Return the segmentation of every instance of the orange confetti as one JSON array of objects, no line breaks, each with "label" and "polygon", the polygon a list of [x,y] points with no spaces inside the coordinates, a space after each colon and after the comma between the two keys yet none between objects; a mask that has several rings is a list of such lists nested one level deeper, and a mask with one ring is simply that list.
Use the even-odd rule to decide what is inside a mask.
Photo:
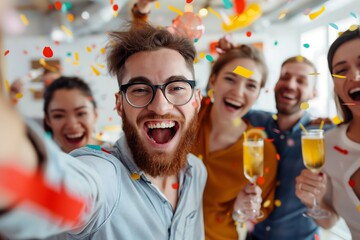
[{"label": "orange confetti", "polygon": [[276,157],[277,158],[275,159],[280,160],[280,156],[277,152]]},{"label": "orange confetti", "polygon": [[269,172],[269,168],[267,167],[265,167],[264,172],[267,173]]},{"label": "orange confetti", "polygon": [[192,105],[196,110],[198,107],[199,106],[197,101],[193,101]]},{"label": "orange confetti", "polygon": [[315,240],[320,240],[320,238],[318,234],[315,234],[314,237]]},{"label": "orange confetti", "polygon": [[49,58],[53,57],[53,49],[52,51],[51,47],[47,46],[45,48],[44,46],[43,52],[43,56],[47,58]]},{"label": "orange confetti", "polygon": [[75,17],[74,16],[73,14],[69,13],[67,16],[67,18],[69,22],[73,22]]},{"label": "orange confetti", "polygon": [[260,175],[257,179],[257,184],[259,185],[263,185],[265,182],[265,178],[261,176]]},{"label": "orange confetti", "polygon": [[59,11],[59,9],[60,11],[62,7],[62,3],[60,1],[56,1],[55,4],[55,9]]},{"label": "orange confetti", "polygon": [[113,5],[114,1],[115,0],[110,0],[110,5]]},{"label": "orange confetti", "polygon": [[7,50],[4,52],[4,56],[7,56],[10,52],[11,51]]},{"label": "orange confetti", "polygon": [[179,188],[179,184],[177,183],[173,183],[172,186],[172,188],[177,190]]},{"label": "orange confetti", "polygon": [[132,173],[131,176],[132,179],[135,180],[139,180],[140,179],[140,175],[137,173]]},{"label": "orange confetti", "polygon": [[277,199],[278,200],[275,200],[274,204],[276,207],[280,207],[282,203],[281,202],[281,201]]}]

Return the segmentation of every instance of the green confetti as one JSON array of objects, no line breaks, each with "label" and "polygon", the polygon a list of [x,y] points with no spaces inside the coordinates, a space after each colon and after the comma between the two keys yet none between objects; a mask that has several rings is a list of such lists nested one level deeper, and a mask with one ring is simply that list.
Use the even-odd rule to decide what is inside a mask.
[{"label": "green confetti", "polygon": [[206,55],[206,59],[210,62],[213,62],[214,60],[212,56],[210,55]]}]

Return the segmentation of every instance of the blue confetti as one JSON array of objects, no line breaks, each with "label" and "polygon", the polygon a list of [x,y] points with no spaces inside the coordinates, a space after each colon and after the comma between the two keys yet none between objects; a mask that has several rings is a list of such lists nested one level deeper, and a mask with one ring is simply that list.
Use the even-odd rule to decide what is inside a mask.
[{"label": "blue confetti", "polygon": [[309,48],[311,46],[307,43],[306,43],[302,45],[306,48]]},{"label": "blue confetti", "polygon": [[101,151],[101,146],[99,145],[93,145],[87,144],[86,147],[88,147],[92,149]]},{"label": "blue confetti", "polygon": [[225,9],[229,9],[233,7],[232,2],[229,0],[223,0],[224,7]]},{"label": "blue confetti", "polygon": [[339,29],[338,26],[334,23],[329,23],[330,26],[337,30]]},{"label": "blue confetti", "polygon": [[357,18],[357,17],[356,13],[352,12],[350,12],[350,15],[355,18]]},{"label": "blue confetti", "polygon": [[214,60],[212,56],[210,55],[206,55],[206,59],[210,62],[213,62]]}]

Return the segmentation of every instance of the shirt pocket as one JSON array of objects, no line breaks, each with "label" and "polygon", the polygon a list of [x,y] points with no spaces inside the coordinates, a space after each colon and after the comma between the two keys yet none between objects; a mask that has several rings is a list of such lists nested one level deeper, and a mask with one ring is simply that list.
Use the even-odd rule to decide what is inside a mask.
[{"label": "shirt pocket", "polygon": [[201,236],[203,236],[203,233],[200,231],[203,231],[203,228],[200,223],[202,223],[201,222],[198,215],[198,211],[194,210],[195,211],[190,212],[186,218],[184,228],[184,233],[183,240],[201,240]]}]

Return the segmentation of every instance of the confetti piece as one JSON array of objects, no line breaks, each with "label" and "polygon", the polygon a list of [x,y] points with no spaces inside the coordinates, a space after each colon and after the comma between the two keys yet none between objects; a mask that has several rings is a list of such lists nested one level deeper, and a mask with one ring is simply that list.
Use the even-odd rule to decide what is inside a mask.
[{"label": "confetti piece", "polygon": [[274,142],[274,139],[270,138],[266,138],[264,139],[266,142],[270,142],[270,143]]},{"label": "confetti piece", "polygon": [[200,52],[199,55],[200,58],[203,58],[207,55],[203,52]]},{"label": "confetti piece", "polygon": [[271,202],[271,200],[267,199],[269,200],[267,200],[263,203],[263,207],[266,208],[268,208],[270,206]]},{"label": "confetti piece", "polygon": [[334,23],[329,23],[330,26],[337,30],[339,29],[338,26]]},{"label": "confetti piece", "polygon": [[101,64],[96,64],[97,66],[101,68],[105,68],[105,65]]},{"label": "confetti piece", "polygon": [[186,3],[189,4],[193,1],[191,0],[186,0]]},{"label": "confetti piece", "polygon": [[295,141],[293,139],[289,138],[287,141],[287,145],[290,147],[293,147],[295,145]]},{"label": "confetti piece", "polygon": [[43,52],[43,56],[47,58],[49,58],[53,57],[53,49],[52,51],[51,47],[47,46],[45,48],[44,46]]},{"label": "confetti piece", "polygon": [[110,5],[113,5],[114,1],[115,0],[110,0]]},{"label": "confetti piece", "polygon": [[23,24],[27,26],[28,24],[29,26],[29,22],[27,18],[24,14],[21,14],[20,17],[21,21],[22,19]]},{"label": "confetti piece", "polygon": [[75,61],[78,62],[79,60],[79,53],[77,52],[74,53]]},{"label": "confetti piece", "polygon": [[197,157],[202,160],[203,160],[203,157],[200,153]]},{"label": "confetti piece", "polygon": [[131,176],[132,179],[135,180],[139,180],[140,179],[140,175],[137,173],[132,173]]},{"label": "confetti piece", "polygon": [[265,182],[265,178],[261,176],[260,175],[257,179],[257,181],[256,181],[258,185],[263,185]]},{"label": "confetti piece", "polygon": [[210,98],[206,98],[205,103],[207,105],[209,105],[211,103],[211,99]]},{"label": "confetti piece", "polygon": [[235,127],[239,127],[241,124],[241,118],[235,118],[232,122],[232,123]]},{"label": "confetti piece", "polygon": [[70,13],[68,14],[67,15],[67,19],[69,22],[73,22],[75,17],[74,16],[74,15]]},{"label": "confetti piece", "polygon": [[106,153],[111,154],[111,152],[110,152],[104,148],[101,148],[101,152],[102,151]]},{"label": "confetti piece", "polygon": [[60,1],[56,1],[54,5],[56,10],[59,10],[57,11],[61,10],[62,6],[62,3]]},{"label": "confetti piece", "polygon": [[349,29],[350,31],[354,31],[358,29],[358,25],[354,24],[350,26]]},{"label": "confetti piece", "polygon": [[350,12],[350,15],[355,18],[357,18],[357,17],[356,13],[352,12]]},{"label": "confetti piece", "polygon": [[314,12],[309,14],[308,17],[309,15],[310,20],[313,20],[319,16],[325,11],[325,7],[323,5],[320,10]]},{"label": "confetti piece", "polygon": [[339,116],[336,116],[331,119],[333,123],[333,124],[337,125],[343,122]]},{"label": "confetti piece", "polygon": [[313,76],[317,76],[321,74],[317,72],[311,72],[313,73],[309,73],[309,75]]},{"label": "confetti piece", "polygon": [[309,48],[311,46],[307,43],[306,43],[302,45],[306,48]]},{"label": "confetti piece", "polygon": [[281,202],[281,201],[277,199],[278,200],[275,200],[274,204],[276,207],[280,207],[282,203]]},{"label": "confetti piece", "polygon": [[96,150],[101,151],[101,146],[99,145],[95,145],[87,144],[86,147]]},{"label": "confetti piece", "polygon": [[246,35],[247,37],[251,37],[252,36],[252,32],[248,31],[247,30]]},{"label": "confetti piece", "polygon": [[66,26],[62,25],[61,24],[61,29],[70,37],[74,36],[73,35],[72,31],[67,28]]},{"label": "confetti piece", "polygon": [[106,53],[106,49],[105,48],[101,48],[100,51],[101,54],[105,54]]},{"label": "confetti piece", "polygon": [[302,104],[301,102],[300,108],[303,110],[307,110],[309,107],[309,103],[307,102],[303,102]]},{"label": "confetti piece", "polygon": [[113,7],[113,11],[117,12],[119,8],[120,7],[116,4],[114,4]]},{"label": "confetti piece", "polygon": [[320,240],[320,239],[319,235],[315,233],[314,238],[314,240]]},{"label": "confetti piece", "polygon": [[340,148],[340,147],[335,145],[333,148],[337,151],[341,153],[342,154],[347,155],[348,153],[349,152],[345,149]]},{"label": "confetti piece", "polygon": [[283,10],[278,16],[278,20],[282,20],[284,17],[285,19],[285,17],[287,14],[287,10]]},{"label": "confetti piece", "polygon": [[350,187],[354,188],[355,184],[355,181],[351,179],[350,179],[348,183]]},{"label": "confetti piece", "polygon": [[28,53],[27,49],[26,51],[25,49],[23,52],[24,55],[27,55]]},{"label": "confetti piece", "polygon": [[160,8],[161,4],[158,0],[155,4],[155,8],[157,9]]},{"label": "confetti piece", "polygon": [[234,73],[239,75],[245,78],[249,78],[253,75],[253,71],[252,71],[241,66],[238,66],[234,69],[236,70],[233,70]]},{"label": "confetti piece", "polygon": [[7,56],[10,52],[11,51],[7,50],[4,52],[4,56]]},{"label": "confetti piece", "polygon": [[213,62],[214,60],[212,56],[208,54],[207,53],[206,58],[209,62]]},{"label": "confetti piece", "polygon": [[179,183],[173,183],[172,186],[172,188],[177,190],[179,187]]},{"label": "confetti piece", "polygon": [[196,57],[194,60],[194,64],[197,64],[199,62],[199,58]]},{"label": "confetti piece", "polygon": [[269,173],[269,168],[267,167],[265,167],[264,170],[265,173]]},{"label": "confetti piece", "polygon": [[89,54],[92,50],[91,47],[87,46],[89,47],[86,47],[86,50]]},{"label": "confetti piece", "polygon": [[222,20],[221,14],[216,11],[211,7],[210,8],[209,6],[208,11],[214,15],[221,20]]},{"label": "confetti piece", "polygon": [[222,0],[223,4],[225,9],[229,9],[233,7],[233,5],[231,1],[229,0]]},{"label": "confetti piece", "polygon": [[168,9],[176,13],[181,16],[183,16],[183,12],[175,7],[171,5],[170,6],[169,4]]},{"label": "confetti piece", "polygon": [[299,62],[303,62],[304,61],[304,57],[302,56],[296,56],[296,61]]},{"label": "confetti piece", "polygon": [[[63,186],[54,189],[46,184],[42,172],[38,171],[32,174],[27,173],[17,168],[10,166],[1,166],[0,171],[0,183],[1,189],[9,193],[18,199],[18,202],[23,201],[28,201],[45,209],[62,220],[60,221],[72,224],[76,224],[81,220],[80,217],[86,202],[79,198],[69,195]],[[3,191],[0,195],[6,194]]]},{"label": "confetti piece", "polygon": [[279,162],[280,159],[280,156],[277,152],[276,157],[276,158]]},{"label": "confetti piece", "polygon": [[197,101],[193,101],[192,104],[192,105],[196,110],[199,106],[199,105]]},{"label": "confetti piece", "polygon": [[332,74],[332,76],[337,78],[344,79],[347,77],[345,76],[336,74]]},{"label": "confetti piece", "polygon": [[341,105],[350,106],[355,106],[356,104],[351,102],[349,103],[344,103]]},{"label": "confetti piece", "polygon": [[50,4],[48,4],[48,10],[52,10],[52,5]]},{"label": "confetti piece", "polygon": [[360,213],[360,203],[357,207],[357,209]]},{"label": "confetti piece", "polygon": [[93,72],[97,77],[98,75],[99,77],[100,73],[97,68],[96,68],[92,65],[90,65],[91,68]]},{"label": "confetti piece", "polygon": [[278,41],[275,41],[274,44],[276,47],[278,45]]},{"label": "confetti piece", "polygon": [[273,114],[272,117],[275,121],[279,119],[278,118],[277,114]]},{"label": "confetti piece", "polygon": [[23,94],[21,93],[17,93],[15,96],[16,99],[21,99],[23,96]]}]

